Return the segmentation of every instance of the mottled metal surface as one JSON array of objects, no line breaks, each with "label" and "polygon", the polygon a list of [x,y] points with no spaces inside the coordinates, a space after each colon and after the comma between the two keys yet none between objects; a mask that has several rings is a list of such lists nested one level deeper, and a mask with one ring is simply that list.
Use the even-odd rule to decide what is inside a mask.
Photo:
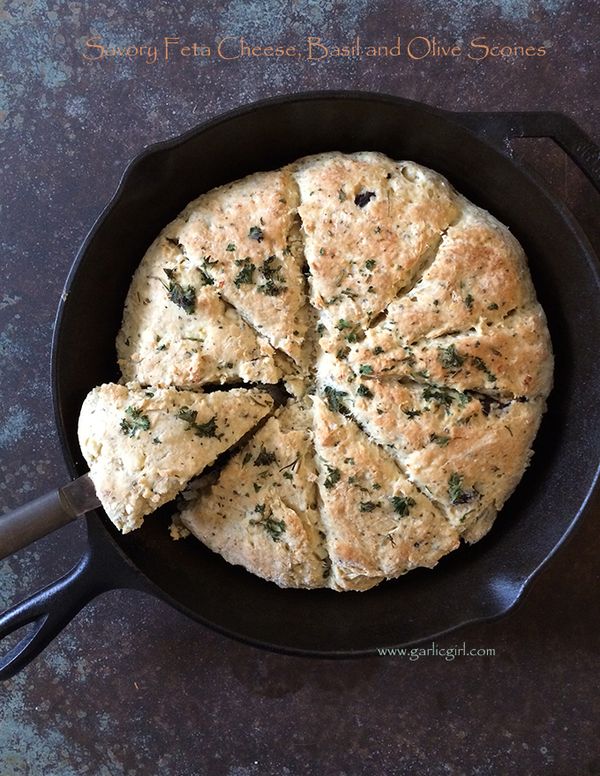
[{"label": "mottled metal surface", "polygon": [[[468,0],[409,2],[350,0],[180,2],[55,2],[51,0],[0,1],[1,270],[0,308],[0,512],[63,482],[66,475],[52,418],[49,385],[49,351],[53,317],[70,263],[92,222],[114,190],[125,165],[143,146],[179,133],[225,109],[268,95],[311,88],[371,88],[454,109],[555,109],[567,113],[600,142],[597,46],[600,7],[592,0],[501,0],[495,5]],[[62,776],[130,774],[300,774],[319,773],[482,774],[600,774],[599,714],[598,543],[596,520],[590,515],[512,615],[495,623],[469,627],[439,643],[495,648],[495,657],[401,659],[382,658],[334,663],[266,654],[207,631],[161,603],[138,594],[113,591],[90,604],[34,664],[0,688],[0,775]],[[84,61],[85,41],[93,34],[102,35],[104,45],[155,44],[170,34],[189,44],[243,34],[251,43],[303,44],[308,34],[342,45],[359,33],[365,43],[394,43],[395,37],[434,36],[444,45],[478,36],[509,45],[545,45],[548,52],[544,58],[471,61],[464,57],[409,59],[250,60]],[[71,526],[0,564],[0,606],[5,607],[67,570],[83,550],[82,528]],[[529,160],[568,203],[598,248],[598,196],[552,142],[523,141],[515,145],[515,153]]]}]

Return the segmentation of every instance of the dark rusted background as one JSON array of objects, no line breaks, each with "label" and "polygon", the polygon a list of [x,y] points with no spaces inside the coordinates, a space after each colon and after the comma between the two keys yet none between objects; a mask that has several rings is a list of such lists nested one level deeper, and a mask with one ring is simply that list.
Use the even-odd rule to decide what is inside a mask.
[{"label": "dark rusted background", "polygon": [[[600,8],[594,0],[500,0],[495,4],[464,0],[409,2],[350,0],[180,2],[53,2],[49,0],[0,1],[1,275],[0,298],[0,512],[66,481],[53,421],[49,385],[49,353],[53,317],[70,264],[89,227],[114,190],[126,163],[147,144],[173,136],[224,110],[268,95],[315,88],[377,89],[452,109],[554,109],[572,116],[596,141],[600,141],[597,51]],[[31,667],[0,688],[0,774],[48,776],[183,774],[250,776],[261,774],[600,774],[598,515],[590,515],[511,615],[493,624],[468,627],[438,643],[495,649],[495,657],[398,659],[380,658],[335,663],[271,655],[215,635],[147,596],[122,592],[108,593],[88,607]],[[308,34],[342,46],[360,33],[363,43],[392,43],[419,35],[466,46],[473,37],[485,36],[489,44],[546,46],[546,57],[470,60],[465,58],[276,60],[176,59],[149,64],[143,59],[84,62],[85,41],[96,33],[105,45],[160,44],[165,35],[212,45],[216,37],[244,35],[253,44],[304,44]],[[83,551],[83,529],[72,526],[0,564],[0,606],[4,608],[68,569]],[[598,248],[598,196],[552,141],[522,141],[514,144],[514,154],[527,159],[570,206]]]}]

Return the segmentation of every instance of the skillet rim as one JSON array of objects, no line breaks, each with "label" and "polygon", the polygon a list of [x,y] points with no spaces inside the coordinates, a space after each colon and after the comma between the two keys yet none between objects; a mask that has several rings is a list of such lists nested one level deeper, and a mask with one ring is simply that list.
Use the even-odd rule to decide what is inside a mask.
[{"label": "skillet rim", "polygon": [[[91,243],[107,218],[119,202],[135,169],[148,157],[180,146],[192,138],[220,124],[268,106],[286,103],[325,100],[353,100],[379,102],[411,108],[459,125],[462,130],[510,163],[556,210],[578,244],[594,277],[596,288],[600,293],[600,261],[587,236],[565,203],[550,190],[544,180],[524,163],[507,155],[497,144],[461,121],[461,116],[479,112],[450,111],[387,93],[359,90],[317,90],[281,94],[238,106],[200,123],[179,135],[148,145],[126,165],[115,191],[98,215],[77,252],[66,278],[54,321],[51,348],[51,383],[53,410],[63,458],[71,476],[79,476],[69,444],[60,397],[58,364],[61,350],[61,329],[70,291]],[[436,639],[469,625],[494,621],[504,616],[521,603],[536,578],[571,537],[586,512],[600,505],[600,459],[594,476],[580,505],[556,544],[540,563],[511,589],[509,602],[504,604],[496,597],[494,602],[495,611],[489,614],[474,614],[436,632],[403,642],[356,649],[331,649],[324,651],[310,648],[282,646],[236,632],[209,620],[179,601],[153,581],[126,553],[112,534],[97,509],[87,516],[87,539],[93,555],[102,554],[102,544],[107,542],[136,578],[136,582],[125,586],[155,595],[191,619],[240,642],[282,654],[334,659],[378,655],[381,649],[410,646]],[[498,117],[498,111],[489,111]],[[485,607],[491,607],[488,599]]]}]

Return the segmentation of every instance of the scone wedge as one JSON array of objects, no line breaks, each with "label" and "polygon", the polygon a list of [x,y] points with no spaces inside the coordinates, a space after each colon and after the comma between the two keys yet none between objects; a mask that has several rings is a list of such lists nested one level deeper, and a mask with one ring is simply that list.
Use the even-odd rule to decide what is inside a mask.
[{"label": "scone wedge", "polygon": [[[553,364],[551,345],[544,313],[538,303],[526,308],[520,309],[496,324],[479,323],[468,331],[429,339],[425,338],[409,346],[392,330],[386,328],[387,320],[380,328],[370,330],[364,340],[351,347],[347,357],[348,363],[356,373],[378,378],[395,377],[441,386],[446,386],[459,391],[473,391],[503,399],[547,397],[552,384]],[[338,344],[325,343],[325,347],[331,352],[340,350]]]},{"label": "scone wedge", "polygon": [[321,389],[326,400],[353,418],[368,437],[386,451],[425,495],[441,508],[451,523],[469,543],[480,539],[490,528],[496,515],[519,482],[532,457],[531,446],[538,430],[545,403],[541,398],[503,403],[480,394],[465,393],[448,388],[401,381],[391,377],[383,380],[355,376],[347,366],[329,359],[321,364],[325,381]]},{"label": "scone wedge", "polygon": [[321,513],[331,565],[331,588],[342,590],[366,590],[385,579],[399,576],[417,567],[433,567],[441,557],[459,546],[459,535],[440,509],[414,486],[386,451],[370,440],[354,422],[329,408],[323,400],[316,396],[314,418],[315,443],[319,473],[319,488],[321,500]]},{"label": "scone wedge", "polygon": [[308,324],[302,246],[297,218],[298,193],[290,174],[285,169],[271,172],[258,173],[206,193],[190,204],[181,215],[181,225],[177,231],[178,242],[190,265],[206,273],[224,300],[234,307],[247,322],[276,349],[300,366],[307,367],[303,345]]},{"label": "scone wedge", "polygon": [[183,222],[177,219],[162,231],[146,253],[133,278],[125,304],[122,326],[117,339],[117,350],[119,363],[124,379],[148,385],[198,388],[207,384],[225,384],[241,380],[249,382],[276,383],[282,376],[276,352],[267,340],[246,323],[237,311],[222,298],[213,278],[203,267],[193,265],[182,251],[177,236]]},{"label": "scone wedge", "polygon": [[90,468],[90,475],[106,513],[124,534],[142,525],[144,517],[172,499],[183,489],[189,480],[202,472],[269,413],[273,405],[272,397],[262,391],[239,389],[204,394],[167,388],[145,388],[136,383],[124,384],[104,384],[92,390],[83,403],[79,419],[78,433],[81,450]]},{"label": "scone wedge", "polygon": [[305,242],[304,251],[311,275],[311,302],[325,319],[334,322],[341,319],[364,325],[381,313],[400,289],[410,284],[437,247],[444,232],[457,217],[456,196],[446,180],[432,171],[411,162],[395,162],[380,153],[372,152],[346,154],[331,152],[298,160],[291,168],[300,191],[299,211]]},{"label": "scone wedge", "polygon": [[328,558],[319,524],[315,467],[311,428],[312,422],[310,409],[306,404],[298,403],[280,409],[225,466],[218,481],[208,493],[203,493],[179,514],[179,521],[209,548],[221,554],[228,562],[243,566],[248,570],[283,587],[300,587],[311,588],[325,586],[330,572]]}]

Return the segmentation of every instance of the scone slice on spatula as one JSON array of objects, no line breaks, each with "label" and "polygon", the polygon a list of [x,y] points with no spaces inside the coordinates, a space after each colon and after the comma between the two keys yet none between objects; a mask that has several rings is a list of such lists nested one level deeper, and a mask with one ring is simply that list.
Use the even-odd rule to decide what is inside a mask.
[{"label": "scone slice on spatula", "polygon": [[180,522],[210,549],[221,554],[229,563],[240,565],[260,577],[273,581],[282,587],[319,587],[328,585],[329,564],[319,524],[314,456],[311,434],[311,410],[299,403],[280,409],[225,466],[219,479],[207,493],[202,493],[186,507],[178,517]]},{"label": "scone slice on spatula", "polygon": [[354,422],[331,408],[319,397],[314,398],[315,437],[321,502],[321,513],[331,564],[331,587],[342,590],[366,590],[384,579],[397,577],[416,567],[433,567],[441,557],[456,548],[459,543],[458,532],[448,521],[440,509],[414,486],[387,452],[368,438]]},{"label": "scone slice on spatula", "polygon": [[84,400],[79,419],[78,433],[81,450],[90,468],[90,475],[106,513],[123,534],[139,527],[145,516],[174,498],[192,478],[198,475],[269,413],[273,405],[272,397],[262,391],[238,389],[204,394],[170,388],[144,388],[136,383],[123,384],[106,384],[93,389]]}]

